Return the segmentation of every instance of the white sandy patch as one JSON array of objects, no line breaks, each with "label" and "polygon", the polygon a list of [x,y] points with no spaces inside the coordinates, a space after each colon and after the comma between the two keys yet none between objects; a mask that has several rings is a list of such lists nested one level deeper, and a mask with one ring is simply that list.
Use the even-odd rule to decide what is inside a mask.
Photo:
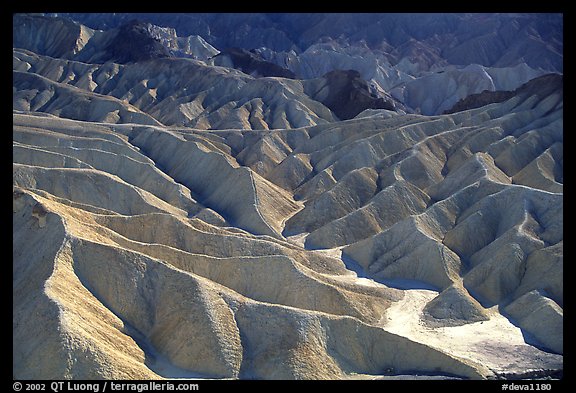
[{"label": "white sandy patch", "polygon": [[535,356],[540,351],[525,343],[522,331],[499,313],[496,306],[488,310],[490,315],[490,320],[472,323],[460,326],[431,328],[425,325],[421,319],[424,306],[436,296],[439,292],[422,289],[409,289],[404,291],[405,296],[402,300],[392,305],[385,316],[381,321],[381,326],[391,332],[440,349],[452,355],[478,362],[497,372],[509,371],[511,367],[519,366],[517,362],[517,351],[534,352]]},{"label": "white sandy patch", "polygon": [[[557,355],[549,354],[527,344],[521,330],[500,313],[497,305],[487,310],[490,320],[471,323],[459,326],[443,327],[432,327],[423,321],[423,308],[440,293],[436,290],[419,288],[411,290],[410,285],[425,285],[422,283],[399,279],[392,279],[383,284],[365,276],[362,267],[350,259],[343,260],[342,247],[312,251],[331,257],[341,259],[345,264],[350,274],[340,275],[331,275],[331,279],[349,282],[358,285],[386,288],[409,288],[400,290],[405,294],[402,299],[392,304],[380,321],[379,326],[390,332],[433,347],[453,356],[480,364],[501,375],[520,373],[558,363]],[[287,237],[288,241],[303,247],[307,233]],[[356,374],[355,378],[364,378]]]}]

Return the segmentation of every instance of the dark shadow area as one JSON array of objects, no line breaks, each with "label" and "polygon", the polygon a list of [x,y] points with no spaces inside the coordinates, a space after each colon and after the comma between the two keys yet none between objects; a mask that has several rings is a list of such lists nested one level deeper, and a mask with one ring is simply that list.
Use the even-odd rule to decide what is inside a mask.
[{"label": "dark shadow area", "polygon": [[379,278],[372,275],[368,272],[355,260],[343,252],[341,258],[347,269],[355,272],[358,278],[367,278],[391,288],[406,290],[411,289],[419,289],[430,290],[440,292],[439,288],[425,282],[417,280],[401,278]]}]

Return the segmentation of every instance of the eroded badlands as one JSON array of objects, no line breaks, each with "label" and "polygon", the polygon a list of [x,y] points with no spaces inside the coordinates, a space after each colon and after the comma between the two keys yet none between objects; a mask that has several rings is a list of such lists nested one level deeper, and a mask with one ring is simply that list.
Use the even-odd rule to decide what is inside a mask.
[{"label": "eroded badlands", "polygon": [[15,379],[127,379],[170,378],[321,379],[412,377],[447,377],[471,379],[557,375],[563,368],[563,78],[555,73],[530,81],[505,101],[445,115],[421,115],[369,108],[350,120],[340,120],[314,95],[326,80],[295,80],[276,77],[256,78],[228,68],[211,66],[192,59],[156,59],[130,64],[90,64],[14,48],[13,94],[13,374]]}]

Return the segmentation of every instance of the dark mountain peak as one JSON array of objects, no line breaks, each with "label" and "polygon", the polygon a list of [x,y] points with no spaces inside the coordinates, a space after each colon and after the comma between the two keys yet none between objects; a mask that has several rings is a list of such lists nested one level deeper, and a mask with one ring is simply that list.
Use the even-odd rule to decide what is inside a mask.
[{"label": "dark mountain peak", "polygon": [[133,19],[118,28],[118,33],[108,46],[107,49],[112,60],[121,63],[127,63],[152,59],[170,57],[171,55],[167,47],[162,44],[152,33],[151,24],[137,19]]},{"label": "dark mountain peak", "polygon": [[361,78],[360,73],[356,70],[351,69],[349,70],[334,70],[327,73],[322,77],[326,79],[329,94],[322,102],[336,114],[342,120],[350,119],[367,109],[382,109],[395,110],[394,104],[390,101],[380,96],[375,92],[371,90],[367,81]]},{"label": "dark mountain peak", "polygon": [[541,97],[544,97],[556,91],[563,91],[563,75],[555,73],[549,73],[533,79],[527,82],[521,86],[516,90],[518,94],[536,94]]},{"label": "dark mountain peak", "polygon": [[231,62],[233,67],[240,70],[245,73],[265,77],[275,77],[273,76],[295,79],[295,74],[291,71],[278,65],[262,59],[257,53],[245,49],[233,47],[223,49],[216,57],[227,57]]},{"label": "dark mountain peak", "polygon": [[563,75],[554,73],[550,73],[535,78],[529,81],[512,91],[492,91],[486,90],[480,93],[470,95],[460,100],[450,109],[443,112],[443,114],[449,114],[466,110],[478,108],[490,104],[503,102],[517,95],[532,95],[536,94],[540,97],[545,97],[556,91],[563,91]]},{"label": "dark mountain peak", "polygon": [[494,103],[498,103],[503,102],[515,96],[516,95],[515,91],[493,91],[485,90],[480,93],[472,94],[460,100],[451,108],[444,111],[443,114],[449,114],[477,108]]}]

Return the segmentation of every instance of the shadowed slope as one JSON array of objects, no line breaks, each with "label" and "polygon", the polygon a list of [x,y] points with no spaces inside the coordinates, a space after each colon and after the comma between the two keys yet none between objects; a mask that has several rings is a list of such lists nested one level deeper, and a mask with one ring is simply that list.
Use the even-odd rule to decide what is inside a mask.
[{"label": "shadowed slope", "polygon": [[[30,38],[15,40],[28,48],[13,50],[13,376],[18,379],[154,379],[163,378],[300,379],[399,378],[418,375],[470,379],[556,375],[563,367],[563,77],[549,76],[530,81],[505,100],[451,114],[428,116],[377,109],[366,110],[343,122],[325,105],[335,98],[320,78],[305,81],[271,77],[256,78],[238,71],[187,58],[160,58],[123,64],[79,62],[80,53],[87,62],[106,41],[105,33],[68,24],[59,27],[77,41],[36,40],[37,35],[55,33],[39,22]],[[168,29],[146,25],[147,32],[161,40],[176,36]],[[399,54],[420,48],[415,42],[396,48]],[[486,36],[476,43],[484,50],[492,45]],[[455,59],[462,48],[449,52]]]}]

